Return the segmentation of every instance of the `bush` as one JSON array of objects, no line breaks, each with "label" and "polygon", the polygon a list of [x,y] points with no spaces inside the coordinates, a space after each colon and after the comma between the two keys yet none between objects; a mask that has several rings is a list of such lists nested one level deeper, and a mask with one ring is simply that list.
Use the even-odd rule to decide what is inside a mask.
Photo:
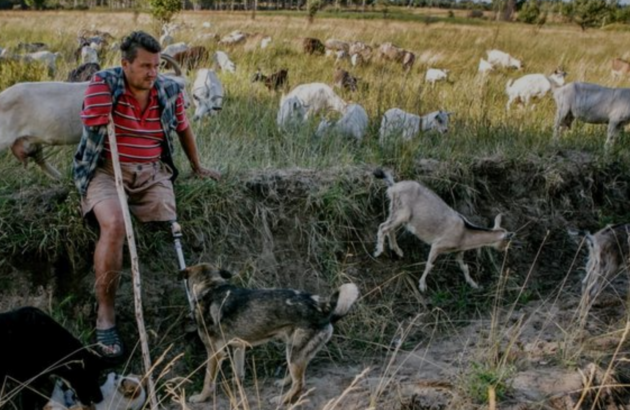
[{"label": "bush", "polygon": [[178,12],[182,10],[182,5],[181,0],[149,0],[150,11],[153,18],[163,24],[165,23],[169,23]]}]

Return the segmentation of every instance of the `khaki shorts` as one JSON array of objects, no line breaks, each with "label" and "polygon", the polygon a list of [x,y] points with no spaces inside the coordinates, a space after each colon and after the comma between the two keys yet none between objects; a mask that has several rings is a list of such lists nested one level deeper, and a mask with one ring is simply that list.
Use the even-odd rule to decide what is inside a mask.
[{"label": "khaki shorts", "polygon": [[[176,207],[173,186],[171,180],[172,170],[161,161],[149,163],[120,163],[130,213],[134,215],[140,222],[163,221],[176,221]],[[118,195],[111,161],[105,161],[103,165],[96,169],[95,174],[89,184],[86,196],[82,200],[81,206],[84,216],[91,212],[94,206],[103,200],[118,199]]]}]

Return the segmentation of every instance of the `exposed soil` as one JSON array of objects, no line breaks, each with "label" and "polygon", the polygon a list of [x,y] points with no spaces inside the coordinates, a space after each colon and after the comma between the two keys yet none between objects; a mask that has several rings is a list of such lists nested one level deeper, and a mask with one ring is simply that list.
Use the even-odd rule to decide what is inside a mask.
[{"label": "exposed soil", "polygon": [[[607,222],[627,222],[630,175],[622,164],[601,163],[581,152],[560,152],[552,158],[529,158],[518,162],[486,157],[467,167],[427,160],[420,161],[413,175],[398,176],[421,180],[474,222],[488,227],[497,213],[503,213],[506,228],[516,232],[518,240],[505,257],[493,251],[468,252],[466,258],[482,291],[469,291],[452,257],[442,257],[428,281],[429,292],[421,296],[415,287],[429,248],[407,233],[397,235],[406,257],[400,259],[388,254],[377,260],[371,257],[376,229],[387,213],[383,183],[373,180],[370,167],[322,171],[296,169],[259,172],[242,176],[240,202],[228,206],[243,206],[239,221],[212,220],[205,222],[221,232],[204,230],[190,222],[186,232],[185,245],[189,262],[214,261],[242,273],[247,286],[280,286],[304,289],[326,295],[333,287],[320,254],[336,259],[344,280],[354,280],[363,291],[356,314],[345,317],[336,336],[313,361],[307,373],[308,394],[299,409],[398,409],[402,410],[487,408],[488,386],[494,385],[500,409],[524,409],[630,408],[624,388],[584,389],[584,385],[596,386],[625,380],[628,368],[626,357],[627,280],[619,277],[604,293],[586,316],[580,314],[580,268],[584,266],[585,251],[579,251],[580,236],[572,237],[568,231],[601,229]],[[203,348],[194,333],[187,333],[187,308],[180,282],[170,272],[144,260],[142,267],[145,316],[154,361],[161,357],[159,385],[172,394],[163,404],[170,409],[184,408],[176,397],[193,395],[201,384],[202,372],[193,373],[204,362]],[[79,263],[68,263],[68,255],[42,256],[0,253],[1,310],[24,305],[34,305],[58,313],[74,331],[90,329],[94,319],[90,251],[86,250]],[[281,345],[248,351],[247,375],[241,390],[230,379],[229,363],[225,363],[215,399],[209,404],[186,406],[190,409],[273,409],[269,401],[283,390],[273,384],[285,371]],[[358,201],[365,209],[347,211],[344,229],[311,230],[314,219],[334,223],[325,210],[332,186],[344,196],[360,190]],[[134,347],[136,333],[131,286],[127,270],[118,298],[119,321],[128,347]],[[42,212],[54,212],[54,207],[40,205],[69,200],[60,187],[15,194]],[[140,231],[140,240],[156,240],[142,251],[142,258],[172,256],[171,238]],[[363,325],[365,334],[381,334],[379,341],[359,343],[348,338],[361,339]],[[141,371],[140,356],[135,352],[128,371]],[[28,204],[16,211],[16,219],[27,220]],[[486,382],[487,377],[496,376],[498,368],[505,371],[499,382]],[[374,332],[371,311],[375,319],[389,318]],[[179,210],[184,222],[194,214],[194,209]],[[174,388],[180,378],[194,373],[190,381]],[[335,246],[329,249],[326,234],[335,235]]]}]

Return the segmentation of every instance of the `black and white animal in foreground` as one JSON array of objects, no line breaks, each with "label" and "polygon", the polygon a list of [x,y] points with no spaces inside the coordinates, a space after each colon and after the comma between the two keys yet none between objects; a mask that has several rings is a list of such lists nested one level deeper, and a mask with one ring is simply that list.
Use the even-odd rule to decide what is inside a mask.
[{"label": "black and white animal in foreground", "polygon": [[139,377],[133,375],[121,376],[113,372],[108,374],[107,379],[104,384],[100,387],[103,397],[102,401],[93,405],[84,405],[74,396],[74,392],[59,380],[56,383],[48,403],[44,406],[44,410],[140,410],[146,400],[146,390]]},{"label": "black and white animal in foreground", "polygon": [[426,278],[433,267],[436,259],[440,254],[456,252],[456,260],[465,277],[466,282],[474,288],[478,288],[477,283],[470,277],[468,265],[463,260],[464,251],[489,246],[501,251],[505,250],[514,235],[501,227],[501,214],[497,215],[494,227],[490,228],[479,227],[471,223],[462,215],[454,210],[430,189],[415,181],[402,181],[395,183],[391,174],[380,169],[374,171],[375,178],[384,179],[388,185],[387,194],[390,200],[389,215],[386,221],[381,224],[378,229],[376,249],[374,256],[378,257],[383,252],[385,238],[389,238],[389,247],[402,258],[403,254],[396,241],[396,229],[401,226],[405,226],[407,230],[424,242],[431,246],[425,269],[419,281],[419,288],[423,293],[426,289]]},{"label": "black and white animal in foreground", "polygon": [[[0,386],[8,385],[14,387],[18,384],[28,384],[28,388],[23,390],[24,400],[37,402],[39,397],[47,397],[49,376],[55,375],[65,380],[72,386],[81,402],[89,404],[102,402],[103,398],[99,383],[99,375],[106,365],[99,356],[88,349],[66,329],[43,311],[33,307],[24,307],[12,311],[0,313]],[[4,393],[12,391],[5,388]]]}]

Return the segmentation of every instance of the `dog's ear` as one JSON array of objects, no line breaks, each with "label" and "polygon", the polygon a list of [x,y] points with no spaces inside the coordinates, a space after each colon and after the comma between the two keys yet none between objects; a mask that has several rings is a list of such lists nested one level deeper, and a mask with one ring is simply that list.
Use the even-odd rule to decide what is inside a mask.
[{"label": "dog's ear", "polygon": [[187,279],[189,275],[189,269],[191,268],[186,268],[184,269],[179,271],[178,275],[178,279],[181,280]]},{"label": "dog's ear", "polygon": [[223,279],[227,279],[225,280],[232,278],[234,275],[229,271],[224,269],[220,269],[219,272],[219,273]]}]

